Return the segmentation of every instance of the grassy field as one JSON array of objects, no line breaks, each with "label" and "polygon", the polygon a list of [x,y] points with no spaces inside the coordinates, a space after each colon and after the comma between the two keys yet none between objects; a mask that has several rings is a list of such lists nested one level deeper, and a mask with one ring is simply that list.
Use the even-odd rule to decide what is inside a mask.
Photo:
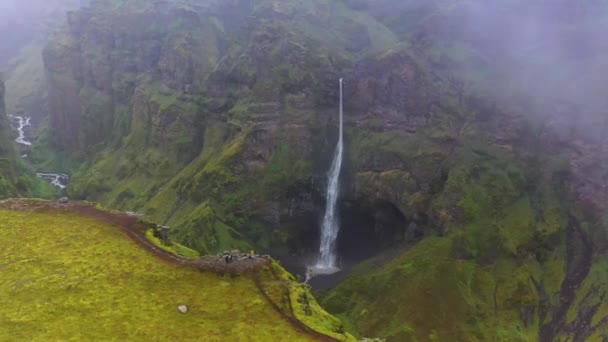
[{"label": "grassy field", "polygon": [[[293,326],[274,310],[257,289],[252,279],[248,276],[222,277],[175,265],[160,260],[134,243],[119,229],[92,219],[72,214],[48,214],[0,210],[0,311],[0,340],[23,341],[92,340],[141,341],[305,341],[313,339]],[[182,304],[187,305],[189,310],[185,315],[176,308]]]}]

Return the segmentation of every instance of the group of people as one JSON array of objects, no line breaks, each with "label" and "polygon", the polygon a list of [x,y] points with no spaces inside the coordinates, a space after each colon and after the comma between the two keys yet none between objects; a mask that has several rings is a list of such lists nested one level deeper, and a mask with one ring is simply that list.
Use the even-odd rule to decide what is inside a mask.
[{"label": "group of people", "polygon": [[[233,251],[229,253],[224,253],[223,256],[224,260],[226,264],[230,264],[235,261],[235,254],[238,255],[239,251]],[[254,250],[252,249],[249,254],[246,255],[247,259],[253,259],[256,255]]]}]

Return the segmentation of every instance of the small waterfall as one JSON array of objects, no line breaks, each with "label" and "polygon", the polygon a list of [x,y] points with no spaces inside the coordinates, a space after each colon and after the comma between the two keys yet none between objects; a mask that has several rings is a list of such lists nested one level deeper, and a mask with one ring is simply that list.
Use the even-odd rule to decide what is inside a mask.
[{"label": "small waterfall", "polygon": [[[22,116],[13,115],[9,115],[9,118],[17,124],[16,128],[18,133],[18,137],[15,141],[27,152],[29,152],[31,148],[32,143],[26,138],[25,129],[27,127],[31,127],[31,118]],[[40,172],[36,173],[37,177],[45,180],[49,182],[54,186],[62,190],[66,188],[69,181],[69,176],[65,174],[61,173],[47,173]],[[27,158],[28,154],[26,153],[21,155],[23,158]]]},{"label": "small waterfall", "polygon": [[11,114],[10,118],[16,120],[18,125],[17,129],[18,133],[18,138],[15,140],[18,144],[28,146],[32,146],[31,142],[26,139],[25,134],[25,128],[31,126],[30,122],[31,118],[27,117],[17,116],[12,116]]},{"label": "small waterfall", "polygon": [[49,173],[36,173],[37,177],[38,177],[45,180],[49,182],[54,186],[62,190],[66,188],[69,180],[69,176],[65,174]]},{"label": "small waterfall", "polygon": [[315,268],[318,273],[332,273],[338,271],[336,263],[336,241],[340,227],[336,210],[339,194],[340,178],[343,156],[343,79],[340,79],[340,96],[339,119],[339,137],[330,171],[328,177],[328,186],[326,198],[326,208],[321,230],[321,235],[320,254]]}]

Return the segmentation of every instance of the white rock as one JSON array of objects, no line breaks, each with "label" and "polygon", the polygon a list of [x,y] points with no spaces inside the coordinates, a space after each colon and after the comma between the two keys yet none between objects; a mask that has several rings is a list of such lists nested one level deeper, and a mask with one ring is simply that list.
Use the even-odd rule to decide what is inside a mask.
[{"label": "white rock", "polygon": [[186,313],[188,311],[188,307],[185,305],[180,305],[179,304],[178,309],[181,313]]}]

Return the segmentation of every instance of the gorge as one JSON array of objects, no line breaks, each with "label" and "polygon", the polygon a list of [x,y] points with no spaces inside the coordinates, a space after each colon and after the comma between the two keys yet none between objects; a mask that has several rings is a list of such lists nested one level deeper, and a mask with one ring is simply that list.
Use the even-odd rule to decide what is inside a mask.
[{"label": "gorge", "polygon": [[[32,136],[22,134],[27,121],[21,118],[17,136],[11,132],[4,111],[0,117],[0,197],[44,197],[35,173],[58,186],[47,197],[58,197],[60,191],[70,199],[92,201],[116,210],[136,212],[152,222],[171,227],[171,238],[205,256],[236,249],[272,255],[301,279],[309,266],[314,274],[334,273],[324,285],[310,282],[321,305],[342,320],[345,329],[358,337],[377,336],[392,341],[599,341],[608,338],[608,267],[608,145],[605,95],[608,47],[604,36],[608,7],[600,2],[541,1],[367,0],[187,0],[95,0],[69,13],[42,50],[47,114],[37,114]],[[18,138],[32,145],[25,161],[10,142]]]}]

